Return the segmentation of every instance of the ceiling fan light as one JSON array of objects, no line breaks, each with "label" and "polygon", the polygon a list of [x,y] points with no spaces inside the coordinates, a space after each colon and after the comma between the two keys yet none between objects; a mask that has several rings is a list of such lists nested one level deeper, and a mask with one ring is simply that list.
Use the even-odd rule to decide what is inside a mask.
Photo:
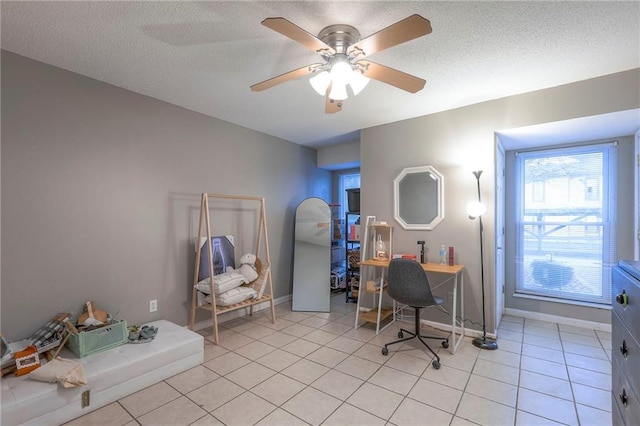
[{"label": "ceiling fan light", "polygon": [[351,65],[346,62],[340,61],[334,63],[331,68],[330,74],[332,82],[339,83],[343,85],[348,83],[353,73]]},{"label": "ceiling fan light", "polygon": [[365,76],[359,71],[355,70],[352,75],[349,81],[352,90],[354,95],[358,95],[366,86],[370,80],[369,78]]},{"label": "ceiling fan light", "polygon": [[329,98],[335,100],[344,100],[348,98],[348,96],[346,88],[346,84],[334,81],[332,84],[330,93],[329,94]]},{"label": "ceiling fan light", "polygon": [[316,92],[322,96],[325,96],[331,80],[329,72],[323,71],[309,79],[310,84]]}]

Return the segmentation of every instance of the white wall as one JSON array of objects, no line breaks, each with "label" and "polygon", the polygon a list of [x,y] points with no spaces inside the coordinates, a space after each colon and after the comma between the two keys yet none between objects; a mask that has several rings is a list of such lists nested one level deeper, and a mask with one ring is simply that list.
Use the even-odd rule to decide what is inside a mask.
[{"label": "white wall", "polygon": [[[432,231],[405,231],[396,224],[394,235],[394,252],[420,253],[416,240],[426,240],[429,248],[428,256],[431,261],[437,260],[437,251],[441,244],[454,246],[457,253],[457,262],[466,266],[465,279],[465,293],[466,317],[478,323],[481,319],[480,269],[478,224],[467,218],[466,204],[476,198],[476,182],[471,170],[484,170],[481,180],[483,202],[489,207],[485,217],[484,264],[489,313],[493,310],[494,302],[494,170],[495,131],[531,125],[636,108],[640,107],[640,69],[629,71],[525,94],[519,95],[363,130],[361,138],[361,171],[362,175],[361,206],[363,215],[373,215],[380,219],[393,223],[393,180],[405,166],[431,165],[444,175],[445,195],[445,220]],[[431,319],[448,322],[446,317],[430,311],[427,315]],[[492,315],[487,314],[487,330],[494,330]]]},{"label": "white wall", "polygon": [[[295,207],[308,196],[331,199],[331,173],[316,167],[316,151],[131,92],[4,51],[2,55],[2,257],[1,310],[2,332],[11,340],[23,339],[59,312],[72,310],[77,314],[86,300],[135,324],[163,317],[183,326],[188,323],[194,255],[193,240],[196,235],[201,192],[213,192],[265,197],[276,298],[290,294]],[[238,256],[254,248],[231,218],[220,221],[221,215],[213,215],[217,233],[239,233]],[[158,299],[158,313],[148,313],[148,300]],[[200,314],[197,322],[208,317]]]}]

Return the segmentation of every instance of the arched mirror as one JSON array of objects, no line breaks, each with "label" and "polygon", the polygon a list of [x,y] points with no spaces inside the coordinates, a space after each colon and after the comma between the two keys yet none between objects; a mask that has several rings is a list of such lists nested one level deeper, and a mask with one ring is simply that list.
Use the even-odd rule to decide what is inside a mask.
[{"label": "arched mirror", "polygon": [[394,180],[394,218],[405,230],[433,230],[444,218],[443,176],[432,166],[406,167]]},{"label": "arched mirror", "polygon": [[323,199],[312,197],[302,201],[296,209],[295,220],[295,241],[293,279],[292,306],[292,311],[330,312],[330,287],[327,283],[331,268],[331,212],[329,206]]}]

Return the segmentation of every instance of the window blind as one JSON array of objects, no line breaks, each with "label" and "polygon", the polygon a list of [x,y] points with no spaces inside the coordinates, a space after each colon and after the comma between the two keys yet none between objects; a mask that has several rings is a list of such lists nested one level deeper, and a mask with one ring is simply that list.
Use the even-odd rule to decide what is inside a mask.
[{"label": "window blind", "polygon": [[607,304],[611,303],[611,268],[616,258],[615,244],[616,190],[616,143],[578,146],[517,153],[516,158],[517,175],[516,260],[516,292],[562,299]]}]

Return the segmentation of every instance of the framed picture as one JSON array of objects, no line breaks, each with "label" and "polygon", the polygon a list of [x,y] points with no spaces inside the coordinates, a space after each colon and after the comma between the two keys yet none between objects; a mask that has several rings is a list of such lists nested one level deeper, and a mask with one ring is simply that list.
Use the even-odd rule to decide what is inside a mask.
[{"label": "framed picture", "polygon": [[[227,235],[223,236],[215,236],[211,237],[211,243],[212,245],[214,276],[225,272],[227,267],[230,266],[235,269],[235,263],[234,252],[235,248],[234,243],[234,237],[231,235]],[[209,269],[209,263],[208,259],[209,253],[209,247],[206,238],[201,238],[201,246],[200,267],[198,281],[200,281],[210,276]]]}]

